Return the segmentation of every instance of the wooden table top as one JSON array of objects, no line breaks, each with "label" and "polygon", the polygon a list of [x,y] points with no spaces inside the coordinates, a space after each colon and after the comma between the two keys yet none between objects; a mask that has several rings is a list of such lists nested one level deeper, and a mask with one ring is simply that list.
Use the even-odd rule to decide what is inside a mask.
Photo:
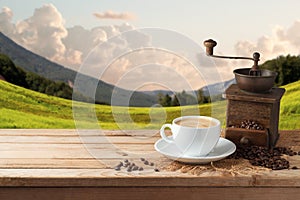
[{"label": "wooden table top", "polygon": [[[0,130],[0,186],[21,186],[25,184],[28,186],[139,186],[186,186],[184,185],[202,186],[300,186],[300,171],[296,170],[265,171],[265,172],[247,176],[222,176],[217,173],[204,174],[199,176],[189,174],[178,171],[164,171],[159,163],[160,172],[155,172],[153,167],[144,166],[139,159],[143,157],[156,164],[163,161],[167,164],[172,162],[155,151],[153,144],[160,138],[156,135],[146,135],[152,131],[102,131],[102,135],[99,131],[79,131],[83,133],[78,133],[77,130]],[[135,162],[146,169],[142,171],[128,172],[125,170],[115,171],[114,166],[125,159]],[[300,131],[293,131],[291,132],[282,132],[279,142],[280,145],[287,140],[293,141],[293,147],[300,150]],[[297,165],[300,169],[300,156],[288,157],[292,165]]]},{"label": "wooden table top", "polygon": [[[156,131],[112,131],[82,130],[78,132],[78,130],[26,130],[18,129],[16,130],[4,129],[0,131],[0,188],[15,187],[113,187],[117,188],[132,187],[164,187],[168,188],[173,187],[191,187],[200,189],[204,187],[241,188],[253,187],[270,188],[296,188],[300,187],[300,170],[294,170],[290,169],[274,171],[270,170],[259,170],[252,173],[227,173],[226,175],[217,170],[212,170],[197,174],[183,173],[184,170],[169,170],[165,167],[169,165],[172,166],[173,162],[160,154],[154,150],[154,144],[159,138]],[[298,131],[281,131],[278,145],[286,146],[287,144],[295,150],[300,151],[300,130]],[[144,171],[127,172],[124,168],[120,171],[113,170],[115,165],[126,159],[144,167]],[[298,166],[300,169],[300,156],[286,156],[292,166]],[[155,166],[145,166],[140,160],[140,158],[145,158],[151,162],[155,163]],[[153,171],[156,166],[160,171],[158,172]]]}]

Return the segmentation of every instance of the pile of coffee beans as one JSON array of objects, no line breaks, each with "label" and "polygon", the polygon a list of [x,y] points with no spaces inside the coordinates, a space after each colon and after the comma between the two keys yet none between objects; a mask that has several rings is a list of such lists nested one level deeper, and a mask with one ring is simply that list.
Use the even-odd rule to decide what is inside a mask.
[{"label": "pile of coffee beans", "polygon": [[[125,161],[120,161],[118,165],[116,165],[114,169],[117,171],[120,171],[122,167],[126,169],[127,172],[138,171],[142,171],[145,169],[141,166],[136,165],[134,162],[131,162],[127,159],[123,160]],[[145,165],[152,166],[156,165],[154,163],[149,161],[144,158],[140,158],[140,159],[143,163]],[[159,172],[159,169],[158,168],[154,168],[155,173],[156,172]]]},{"label": "pile of coffee beans", "polygon": [[257,122],[253,120],[243,120],[240,124],[232,125],[229,127],[236,128],[242,128],[252,130],[264,130],[264,127],[260,124]]},{"label": "pile of coffee beans", "polygon": [[[289,156],[300,155],[300,151],[296,152],[290,149],[291,148],[281,147],[276,147],[272,149],[269,149],[265,147],[257,146],[251,146],[247,147],[241,147],[237,148],[236,152],[229,157],[229,158],[233,158],[237,159],[241,158],[248,159],[251,164],[255,166],[260,166],[272,169],[273,170],[277,170],[286,169],[290,168],[290,164],[289,161],[280,157],[284,154]],[[295,166],[291,168],[293,169],[297,169],[299,168]]]}]

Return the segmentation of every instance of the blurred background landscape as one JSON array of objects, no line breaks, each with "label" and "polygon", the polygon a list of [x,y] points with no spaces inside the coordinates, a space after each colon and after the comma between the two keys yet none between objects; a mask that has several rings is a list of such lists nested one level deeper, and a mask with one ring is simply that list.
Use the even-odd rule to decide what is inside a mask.
[{"label": "blurred background landscape", "polygon": [[[70,5],[57,1],[31,1],[21,2],[14,0],[0,2],[2,9],[0,15],[0,128],[76,128],[72,104],[72,99],[78,101],[76,105],[83,109],[92,105],[99,123],[92,121],[88,112],[82,114],[82,122],[86,128],[97,128],[99,124],[102,129],[157,129],[164,123],[183,114],[212,115],[225,123],[226,101],[222,96],[226,88],[235,82],[232,71],[237,68],[250,67],[252,63],[241,61],[216,61],[211,65],[219,75],[205,73],[212,68],[204,66],[202,42],[209,37],[218,39],[217,54],[231,54],[251,57],[254,50],[261,53],[260,67],[278,72],[275,86],[285,88],[286,92],[281,101],[280,120],[279,128],[286,130],[300,129],[300,15],[296,8],[300,5],[298,1],[289,0],[283,3],[267,1],[241,2],[233,0],[226,4],[219,2],[221,9],[214,6],[214,2],[193,1],[189,4],[177,1],[156,2],[146,3],[148,7],[136,1],[115,3],[88,1],[85,6],[81,1],[75,1]],[[121,34],[146,26],[159,27],[176,31],[199,44],[199,56],[197,53],[196,67],[185,62],[182,58],[189,53],[179,42],[175,45],[171,37],[169,44],[174,49],[179,49],[176,53],[146,52],[143,48],[155,45],[155,37],[140,31],[132,38]],[[96,86],[95,95],[91,97],[74,87],[78,73],[87,80],[87,86]],[[89,54],[102,44],[106,44],[105,48],[101,47],[97,55],[100,59],[90,64]],[[112,101],[112,98],[127,98],[128,102]],[[130,115],[130,122],[121,120],[123,115]],[[130,52],[129,54],[119,58],[120,51]],[[114,62],[109,66],[103,65],[114,57]],[[100,67],[87,69],[87,64]],[[100,77],[93,70],[103,71]],[[114,43],[108,41],[121,35]],[[132,52],[137,49],[141,50],[132,57]],[[169,4],[175,5],[168,9],[164,8]],[[207,21],[205,16],[209,16],[211,21]],[[214,11],[207,8],[216,7]],[[165,36],[162,41],[168,40]]]}]

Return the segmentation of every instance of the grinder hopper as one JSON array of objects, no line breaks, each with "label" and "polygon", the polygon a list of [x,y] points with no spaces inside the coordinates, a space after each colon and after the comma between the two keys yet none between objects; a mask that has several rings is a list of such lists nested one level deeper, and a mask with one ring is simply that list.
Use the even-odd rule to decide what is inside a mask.
[{"label": "grinder hopper", "polygon": [[216,58],[237,59],[245,59],[252,60],[254,61],[254,65],[250,68],[243,68],[234,70],[233,73],[235,74],[235,78],[238,86],[241,90],[248,92],[257,93],[264,93],[269,92],[272,87],[273,87],[275,79],[277,75],[277,73],[272,71],[263,69],[259,69],[258,63],[260,56],[261,55],[257,52],[253,53],[253,58],[247,57],[222,56],[213,55],[213,49],[217,44],[214,40],[210,39],[203,42],[206,47],[206,54],[209,56]]}]

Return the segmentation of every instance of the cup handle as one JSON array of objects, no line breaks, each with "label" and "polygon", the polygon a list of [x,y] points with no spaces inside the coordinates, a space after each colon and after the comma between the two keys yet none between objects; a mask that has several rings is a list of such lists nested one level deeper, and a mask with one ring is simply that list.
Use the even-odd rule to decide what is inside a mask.
[{"label": "cup handle", "polygon": [[174,140],[169,138],[169,137],[166,136],[164,130],[165,132],[165,128],[169,128],[172,129],[172,124],[165,124],[161,127],[160,132],[160,134],[163,140],[167,142],[168,143],[173,143],[174,141]]}]

